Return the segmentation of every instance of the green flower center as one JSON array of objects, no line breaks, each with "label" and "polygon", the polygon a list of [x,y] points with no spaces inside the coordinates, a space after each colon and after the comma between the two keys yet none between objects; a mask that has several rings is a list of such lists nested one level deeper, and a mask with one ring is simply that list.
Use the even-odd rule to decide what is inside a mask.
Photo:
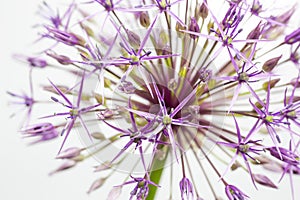
[{"label": "green flower center", "polygon": [[172,123],[172,117],[171,119],[169,115],[165,115],[163,118],[163,123],[164,125],[168,125]]},{"label": "green flower center", "polygon": [[296,111],[294,110],[287,113],[288,118],[289,117],[296,117]]},{"label": "green flower center", "polygon": [[241,81],[246,81],[246,83],[249,79],[249,77],[247,73],[246,72],[242,72],[241,74],[240,72],[238,79]]},{"label": "green flower center", "polygon": [[273,122],[273,116],[268,115],[268,116],[265,117],[265,120],[268,122]]},{"label": "green flower center", "polygon": [[246,145],[240,145],[239,147],[239,151],[243,152],[244,153],[248,152],[248,151],[250,147],[251,146],[244,144]]},{"label": "green flower center", "polygon": [[73,116],[75,116],[79,114],[79,111],[76,109],[71,109],[70,111],[70,115]]}]

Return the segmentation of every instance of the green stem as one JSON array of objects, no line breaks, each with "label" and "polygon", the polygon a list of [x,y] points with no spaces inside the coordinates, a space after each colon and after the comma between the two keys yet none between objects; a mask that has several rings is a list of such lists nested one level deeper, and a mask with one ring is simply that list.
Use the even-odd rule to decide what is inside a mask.
[{"label": "green stem", "polygon": [[[166,162],[168,155],[169,149],[167,146],[166,155],[162,160],[157,158],[156,156],[154,157],[151,169],[154,169],[150,171],[150,180],[155,183],[158,184],[159,184],[163,170],[164,170]],[[157,187],[153,185],[149,184],[149,192],[147,197],[146,200],[154,200],[157,191]]]}]

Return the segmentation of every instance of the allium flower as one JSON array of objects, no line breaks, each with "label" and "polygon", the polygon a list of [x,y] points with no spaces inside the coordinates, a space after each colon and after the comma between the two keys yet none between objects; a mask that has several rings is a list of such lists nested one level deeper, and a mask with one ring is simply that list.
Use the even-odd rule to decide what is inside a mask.
[{"label": "allium flower", "polygon": [[[38,137],[33,143],[46,141],[63,137],[56,158],[63,162],[51,175],[76,167],[89,158],[95,158],[95,172],[98,176],[88,189],[87,194],[99,190],[107,193],[107,199],[179,199],[188,200],[212,199],[247,200],[260,185],[279,190],[280,183],[273,183],[275,171],[281,180],[289,175],[292,199],[296,199],[294,183],[300,173],[299,149],[300,141],[300,98],[299,94],[300,82],[299,50],[300,44],[300,28],[291,23],[297,13],[297,6],[292,4],[282,9],[280,2],[269,8],[267,2],[255,0],[226,0],[222,1],[192,0],[95,0],[83,2],[74,0],[64,9],[51,8],[50,3],[43,3],[38,12],[46,22],[38,23],[39,32],[36,45],[45,41],[47,46],[42,46],[41,55],[33,56],[15,55],[15,59],[29,64],[30,95],[7,92],[11,97],[21,100],[15,103],[24,105],[28,110],[26,122],[20,132],[26,137]],[[43,83],[40,91],[35,90],[41,85],[33,83],[33,71],[45,72],[49,77]],[[82,138],[83,147],[73,146],[68,140],[76,135]],[[49,112],[33,109],[33,105],[43,104],[49,105]],[[241,181],[233,178],[236,170],[245,175]],[[103,191],[104,186],[110,186],[111,191]],[[31,118],[33,112],[38,115],[38,119]],[[249,187],[243,187],[245,180]],[[47,97],[47,101],[39,99]],[[116,173],[119,179],[114,179]]]}]

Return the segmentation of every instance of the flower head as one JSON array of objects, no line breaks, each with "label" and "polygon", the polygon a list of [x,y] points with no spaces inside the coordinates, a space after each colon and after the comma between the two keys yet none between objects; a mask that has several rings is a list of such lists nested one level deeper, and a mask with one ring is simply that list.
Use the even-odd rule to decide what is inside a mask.
[{"label": "flower head", "polygon": [[[28,120],[33,109],[45,122],[27,123],[21,131],[25,137],[36,137],[38,143],[59,137],[59,131],[63,137],[57,158],[63,161],[62,165],[49,174],[54,174],[74,167],[89,158],[96,157],[94,173],[99,175],[88,189],[88,193],[102,189],[103,185],[110,184],[113,190],[107,191],[108,199],[114,199],[126,194],[129,199],[162,199],[160,190],[168,191],[168,199],[217,199],[222,196],[232,200],[245,200],[249,198],[242,190],[239,180],[233,180],[229,174],[239,170],[256,189],[256,184],[279,189],[268,176],[267,171],[282,173],[281,179],[288,173],[293,194],[293,176],[300,174],[299,159],[300,98],[299,94],[299,27],[293,27],[292,31],[288,31],[296,7],[292,6],[286,10],[274,9],[282,6],[267,7],[267,2],[239,0],[216,2],[212,1],[154,0],[133,1],[125,0],[95,0],[84,3],[74,0],[63,10],[55,10],[44,2],[39,13],[47,22],[37,27],[42,29],[37,41],[51,41],[51,45],[40,51],[42,55],[28,56],[19,55],[15,57],[29,65],[30,95],[7,93],[28,109]],[[33,85],[33,70],[41,70],[51,77],[42,84],[42,92],[34,96],[33,88],[39,89],[40,84]],[[83,147],[73,146],[70,135],[82,137]],[[34,110],[32,105],[45,105],[51,109],[50,114],[38,109]],[[214,181],[219,179],[225,190],[221,195],[216,189]],[[200,190],[209,185],[208,195]],[[119,177],[124,180],[114,182],[113,177]],[[281,73],[292,69],[294,73]],[[263,134],[266,128],[268,135]],[[79,134],[73,134],[77,130]]]}]

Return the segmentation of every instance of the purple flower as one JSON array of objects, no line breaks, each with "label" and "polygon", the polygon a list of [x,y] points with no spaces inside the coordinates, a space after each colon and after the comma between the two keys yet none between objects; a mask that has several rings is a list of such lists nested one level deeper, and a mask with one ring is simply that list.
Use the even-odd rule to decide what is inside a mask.
[{"label": "purple flower", "polygon": [[255,130],[255,126],[251,129],[245,138],[246,139],[243,139],[237,121],[234,116],[233,116],[235,123],[237,135],[238,143],[218,142],[218,144],[221,145],[231,148],[236,149],[236,152],[230,163],[221,178],[226,174],[229,169],[234,163],[236,160],[238,155],[241,154],[244,160],[245,164],[246,165],[254,185],[256,188],[255,181],[255,180],[247,158],[248,157],[253,160],[256,161],[256,159],[252,157],[250,153],[258,155],[260,154],[260,152],[264,151],[264,148],[258,143],[262,141],[260,140],[253,141],[249,140],[249,136],[252,135]]},{"label": "purple flower", "polygon": [[[221,7],[209,1],[159,0],[128,1],[122,0],[97,0],[81,3],[75,0],[63,9],[54,9],[45,2],[39,9],[39,13],[46,22],[38,23],[43,32],[38,35],[36,46],[50,38],[52,43],[31,56],[17,55],[16,58],[30,66],[29,71],[30,94],[7,93],[18,103],[28,110],[26,118],[27,122],[21,130],[22,136],[37,138],[33,143],[51,140],[59,136],[64,136],[57,158],[64,161],[52,174],[70,169],[90,158],[101,162],[95,164],[94,172],[99,175],[88,189],[88,193],[101,189],[104,184],[112,185],[112,190],[108,194],[108,199],[126,198],[120,194],[127,191],[127,199],[204,199],[208,198],[219,199],[226,196],[231,200],[245,200],[249,197],[244,193],[240,180],[234,180],[236,185],[231,185],[232,179],[227,173],[242,170],[254,187],[258,184],[276,189],[282,188],[273,183],[266,172],[281,173],[281,180],[288,173],[290,180],[290,187],[294,196],[293,177],[300,174],[299,157],[300,98],[298,94],[300,88],[299,73],[299,29],[288,32],[293,14],[298,11],[294,5],[283,11],[279,11],[282,6],[275,4],[271,7],[259,0],[248,1],[236,0],[219,2]],[[82,127],[87,134],[79,134],[89,140],[83,140],[82,147],[73,144],[69,138],[77,127]],[[58,85],[47,81],[33,85],[33,76],[38,76],[35,70],[48,76],[56,75]],[[225,193],[221,194],[215,187],[217,178],[225,188]],[[42,116],[43,121],[28,125],[34,116]],[[122,182],[114,182],[115,172],[122,169],[123,174],[118,174]],[[56,110],[46,116],[42,108],[51,109],[54,104]],[[200,190],[209,185],[208,196]],[[160,188],[168,192],[167,196],[161,197]],[[264,137],[265,128],[269,137]],[[73,84],[69,83],[73,80],[80,80]]]},{"label": "purple flower", "polygon": [[300,28],[297,29],[285,37],[285,43],[288,44],[293,44],[300,41]]},{"label": "purple flower", "polygon": [[292,165],[296,165],[300,164],[299,161],[299,156],[298,156],[294,153],[289,150],[285,149],[286,148],[279,147],[279,152],[278,152],[276,147],[271,147],[267,149],[269,150],[271,155],[282,161]]},{"label": "purple flower", "polygon": [[90,106],[82,108],[81,109],[80,105],[82,94],[84,78],[85,74],[83,74],[82,77],[80,84],[80,88],[78,94],[77,102],[74,106],[71,102],[60,89],[56,86],[49,80],[51,84],[58,94],[63,98],[66,103],[67,104],[65,104],[61,102],[56,98],[54,97],[50,97],[53,101],[61,104],[65,107],[66,107],[71,110],[68,112],[56,113],[53,115],[42,117],[46,118],[58,116],[68,116],[69,120],[61,133],[61,135],[65,134],[65,137],[60,148],[59,153],[60,153],[72,129],[75,124],[75,122],[78,118],[81,124],[84,128],[88,135],[90,136],[90,133],[84,122],[84,121],[81,115],[88,112],[101,105],[102,104],[97,104]]},{"label": "purple flower", "polygon": [[[160,187],[158,185],[146,178],[136,178],[131,176],[131,180],[132,179],[134,180],[128,181],[119,186],[115,186],[118,187],[130,184],[136,184],[134,188],[130,193],[130,200],[131,200],[135,195],[137,200],[141,200],[147,198],[149,190],[149,185],[152,185],[156,187]],[[147,178],[147,175],[146,176]]]},{"label": "purple flower", "polygon": [[51,140],[55,138],[59,135],[57,130],[55,129],[57,128],[50,123],[39,123],[41,124],[36,124],[27,126],[21,129],[21,133],[24,134],[25,137],[35,137],[40,138],[30,144],[34,144],[40,142]]},{"label": "purple flower", "polygon": [[236,187],[232,185],[228,185],[225,187],[225,191],[227,196],[229,200],[245,200],[249,197],[246,195],[240,190]]},{"label": "purple flower", "polygon": [[184,177],[183,177],[179,183],[180,188],[181,192],[181,196],[182,200],[187,199],[187,200],[190,199],[194,199],[193,185],[192,184],[188,178]]}]

